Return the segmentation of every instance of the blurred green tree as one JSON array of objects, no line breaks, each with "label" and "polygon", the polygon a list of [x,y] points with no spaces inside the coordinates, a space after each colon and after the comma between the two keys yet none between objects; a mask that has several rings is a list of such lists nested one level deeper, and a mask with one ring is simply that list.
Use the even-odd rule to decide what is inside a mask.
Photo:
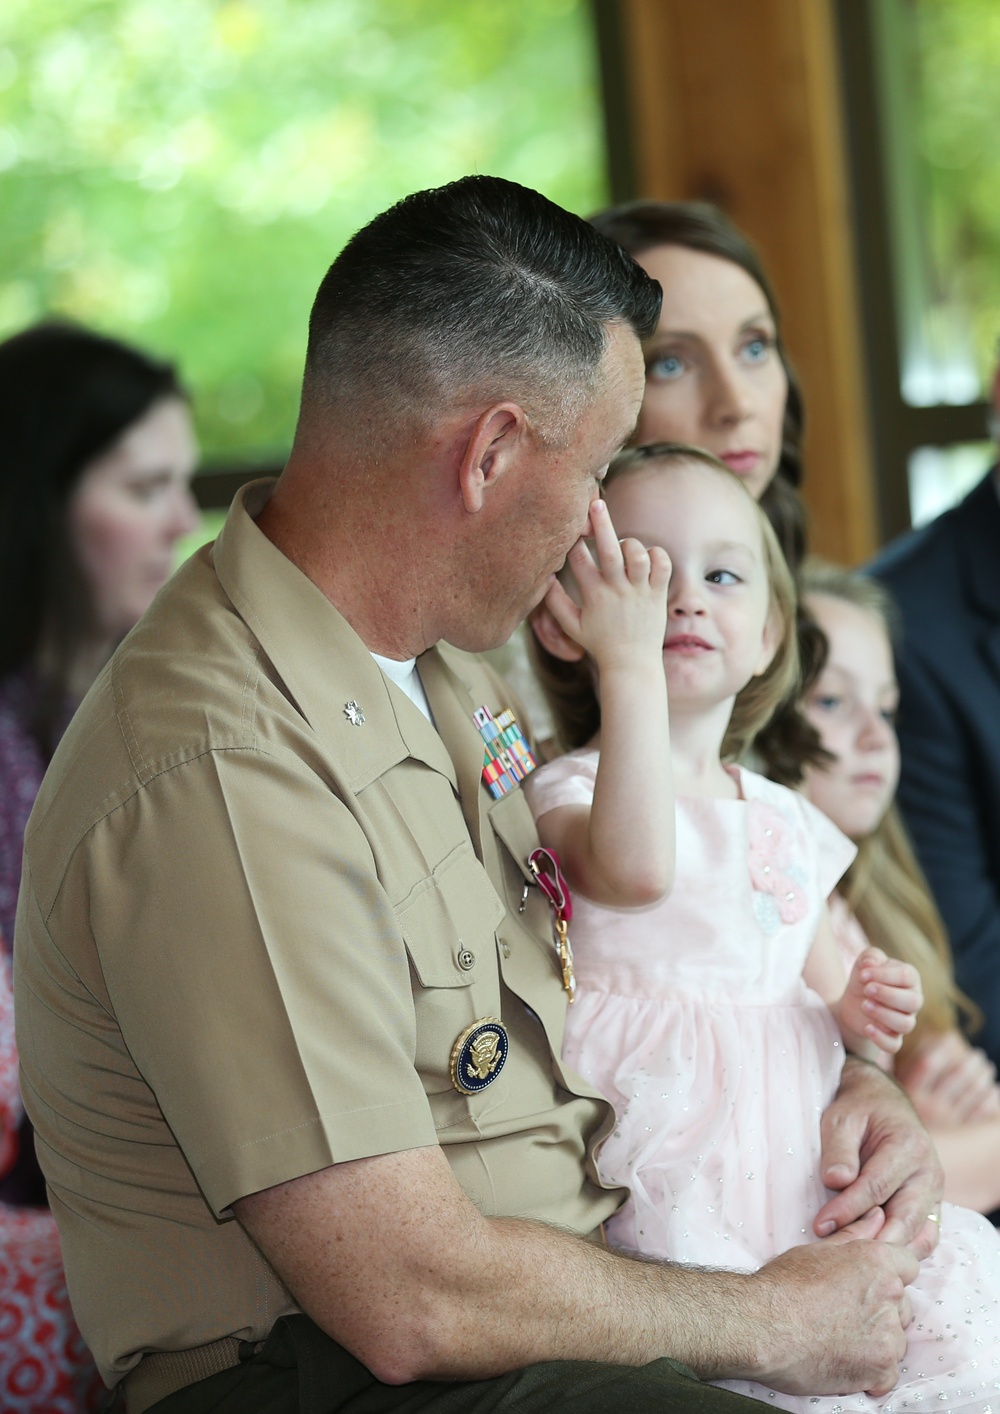
[{"label": "blurred green tree", "polygon": [[921,213],[926,251],[928,318],[945,323],[945,338],[952,329],[968,340],[978,377],[985,383],[996,366],[1000,328],[1000,9],[997,0],[908,0],[915,44],[916,152],[918,176],[923,199]]},{"label": "blurred green tree", "polygon": [[168,0],[4,0],[0,24],[0,338],[47,313],[63,313],[177,359],[191,388],[206,461],[229,462],[279,460],[288,446],[295,412],[309,305],[323,272],[351,232],[403,194],[474,171],[490,172],[534,186],[568,207],[585,212],[605,199],[605,180],[593,34],[585,0]]}]

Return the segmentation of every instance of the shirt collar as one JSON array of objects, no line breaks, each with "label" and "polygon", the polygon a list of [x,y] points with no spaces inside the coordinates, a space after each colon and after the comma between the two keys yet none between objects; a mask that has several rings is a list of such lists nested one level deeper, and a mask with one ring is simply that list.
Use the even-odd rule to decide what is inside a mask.
[{"label": "shirt collar", "polygon": [[[211,555],[220,584],[265,651],[300,710],[325,747],[336,753],[352,791],[358,791],[407,757],[419,759],[458,786],[455,767],[440,735],[402,691],[392,688],[360,638],[320,590],[258,528],[255,521],[273,490],[274,480],[252,482],[238,492]],[[351,719],[361,713],[365,722],[356,725]],[[346,709],[353,702],[357,710],[350,716]],[[426,659],[437,650],[421,657],[421,672]],[[436,704],[428,691],[436,718]]]}]

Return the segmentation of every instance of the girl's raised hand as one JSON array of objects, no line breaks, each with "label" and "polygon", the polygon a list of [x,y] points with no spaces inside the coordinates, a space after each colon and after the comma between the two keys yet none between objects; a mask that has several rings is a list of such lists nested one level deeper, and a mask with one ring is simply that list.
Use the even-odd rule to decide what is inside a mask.
[{"label": "girl's raised hand", "polygon": [[867,1038],[882,1050],[892,1054],[898,1051],[905,1035],[912,1031],[923,997],[919,974],[911,965],[889,959],[879,948],[869,948],[860,954],[855,963],[839,1008],[841,1025],[859,1036]]},{"label": "girl's raised hand", "polygon": [[647,548],[631,537],[619,542],[605,502],[598,500],[590,506],[594,553],[583,539],[577,542],[566,557],[577,589],[574,597],[557,580],[552,583],[544,602],[560,628],[595,660],[600,670],[619,663],[625,666],[653,652],[660,656],[666,629],[667,594],[671,569],[668,553],[660,547]]}]

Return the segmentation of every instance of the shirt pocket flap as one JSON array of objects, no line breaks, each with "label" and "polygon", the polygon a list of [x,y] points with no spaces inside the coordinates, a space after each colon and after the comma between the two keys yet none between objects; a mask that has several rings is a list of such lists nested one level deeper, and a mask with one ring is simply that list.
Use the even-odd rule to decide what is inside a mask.
[{"label": "shirt pocket flap", "polygon": [[489,817],[492,828],[505,845],[514,862],[528,883],[535,885],[536,881],[528,865],[528,856],[538,847],[539,841],[534,820],[526,800],[520,792],[512,792],[495,803],[490,810]]},{"label": "shirt pocket flap", "polygon": [[440,864],[396,910],[400,929],[417,978],[423,987],[467,987],[475,980],[474,970],[463,969],[458,958],[465,951],[482,957],[495,951],[495,931],[505,914],[505,908],[470,846],[464,846]]}]

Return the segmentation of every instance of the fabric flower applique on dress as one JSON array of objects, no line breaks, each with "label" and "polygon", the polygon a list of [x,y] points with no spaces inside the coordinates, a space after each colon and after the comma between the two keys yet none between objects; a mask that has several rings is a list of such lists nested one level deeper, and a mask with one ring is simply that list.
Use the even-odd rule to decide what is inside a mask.
[{"label": "fabric flower applique on dress", "polygon": [[754,891],[754,913],[765,934],[774,934],[782,924],[793,924],[801,920],[807,911],[806,879],[800,866],[794,863],[794,830],[792,824],[782,812],[764,802],[754,799],[748,802],[749,842],[749,868]]}]

